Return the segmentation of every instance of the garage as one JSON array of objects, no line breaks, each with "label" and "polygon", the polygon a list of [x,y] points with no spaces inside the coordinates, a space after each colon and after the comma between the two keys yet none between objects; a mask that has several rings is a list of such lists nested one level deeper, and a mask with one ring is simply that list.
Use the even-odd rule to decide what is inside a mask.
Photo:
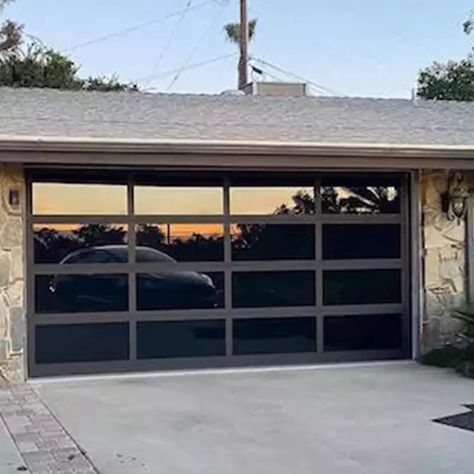
[{"label": "garage", "polygon": [[410,284],[408,269],[408,177],[403,173],[350,172],[303,172],[243,170],[176,171],[152,168],[28,168],[27,172],[27,285],[29,373],[34,376],[84,373],[390,359],[411,357]]}]

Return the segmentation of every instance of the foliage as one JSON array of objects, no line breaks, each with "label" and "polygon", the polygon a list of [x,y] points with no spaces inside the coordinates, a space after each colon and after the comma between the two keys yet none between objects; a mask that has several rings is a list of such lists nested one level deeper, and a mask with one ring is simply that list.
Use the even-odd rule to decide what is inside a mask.
[{"label": "foliage", "polygon": [[465,323],[465,330],[464,335],[470,342],[474,343],[474,304],[468,304],[468,305],[459,309],[455,311],[454,316],[459,319]]},{"label": "foliage", "polygon": [[453,316],[459,319],[465,323],[463,335],[464,343],[460,347],[449,346],[431,351],[422,357],[422,363],[438,367],[453,368],[464,376],[474,378],[474,305],[469,304],[459,309],[454,312]]},{"label": "foliage", "polygon": [[18,53],[23,40],[23,26],[15,22],[10,20],[6,20],[0,27],[0,55],[12,54],[16,54]]},{"label": "foliage", "polygon": [[[445,63],[434,62],[432,65],[419,71],[418,78],[418,88],[417,95],[422,98],[432,100],[474,101],[474,58],[472,54],[466,58],[459,61],[449,61]],[[463,24],[463,29],[465,34],[470,35],[474,30],[474,16],[472,13],[469,17]]]},{"label": "foliage", "polygon": [[[225,33],[226,31],[227,40],[238,45],[240,41],[240,23],[229,23],[224,26]],[[257,23],[257,19],[253,19],[249,21],[248,27],[249,35],[249,40],[252,41],[255,36]]]},{"label": "foliage", "polygon": [[119,82],[116,77],[108,78],[103,77],[83,79],[78,76],[79,67],[68,57],[54,50],[32,42],[23,53],[5,55],[0,57],[0,86],[19,87],[28,87],[96,91],[138,91],[136,84],[127,84]]},{"label": "foliage", "polygon": [[421,359],[422,363],[426,365],[443,368],[455,368],[464,361],[464,354],[462,350],[458,348],[451,346],[445,346],[447,347],[435,349],[424,354]]},{"label": "foliage", "polygon": [[474,59],[470,57],[457,62],[451,61],[444,63],[435,63],[431,66],[419,72],[418,81],[418,96],[430,100],[435,100],[474,101]]},{"label": "foliage", "polygon": [[[23,35],[23,26],[15,22],[10,20],[6,20],[3,24],[0,25],[0,56],[13,53],[17,53],[22,43]],[[14,0],[0,0],[0,12],[1,14],[5,6]]]},{"label": "foliage", "polygon": [[[0,26],[0,86],[49,88],[75,90],[98,91],[138,91],[137,84],[121,83],[115,76],[109,77],[101,77],[83,79],[78,76],[79,67],[70,58],[55,50],[42,45],[36,40],[24,46],[24,26],[10,20],[6,20]],[[5,5],[14,0],[0,0],[0,13]]]},{"label": "foliage", "polygon": [[121,83],[115,75],[111,77],[100,76],[95,78],[90,77],[85,80],[81,80],[81,89],[88,91],[111,92],[134,91],[139,91],[138,85],[134,83]]},{"label": "foliage", "polygon": [[472,33],[474,30],[474,15],[471,11],[471,13],[467,19],[463,24],[463,28],[464,32],[468,35]]}]

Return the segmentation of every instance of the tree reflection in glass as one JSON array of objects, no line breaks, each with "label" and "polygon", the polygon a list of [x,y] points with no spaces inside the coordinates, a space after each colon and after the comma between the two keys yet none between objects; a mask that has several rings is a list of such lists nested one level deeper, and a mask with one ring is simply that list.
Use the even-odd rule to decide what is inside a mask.
[{"label": "tree reflection in glass", "polygon": [[292,215],[313,214],[315,211],[314,188],[310,187],[230,187],[230,200],[231,214],[236,215]]},{"label": "tree reflection in glass", "polygon": [[[222,261],[224,253],[223,234],[223,225],[219,224],[164,224],[154,225],[145,224],[137,226],[137,245],[154,249],[164,253],[178,261]],[[140,255],[137,254],[137,261],[140,261]]]},{"label": "tree reflection in glass", "polygon": [[348,214],[373,214],[380,213],[395,214],[400,212],[400,202],[399,189],[394,186],[323,186],[321,190],[322,206],[323,213]]},{"label": "tree reflection in glass", "polygon": [[232,246],[232,256],[233,260],[241,261],[246,260],[295,260],[314,259],[315,255],[315,229],[314,225],[309,224],[277,224],[273,225],[249,224],[235,224],[231,226]]},{"label": "tree reflection in glass", "polygon": [[50,263],[60,263],[74,252],[83,249],[112,245],[125,245],[127,241],[127,234],[126,225],[122,224],[112,224],[108,225],[91,223],[91,224],[78,225],[60,224],[35,224],[33,229],[34,233],[34,257],[35,263],[45,264]]}]

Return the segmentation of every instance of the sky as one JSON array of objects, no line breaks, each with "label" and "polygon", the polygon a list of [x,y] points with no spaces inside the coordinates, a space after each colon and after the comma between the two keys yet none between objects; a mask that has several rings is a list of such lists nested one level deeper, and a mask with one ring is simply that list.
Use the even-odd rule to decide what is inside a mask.
[{"label": "sky", "polygon": [[[417,71],[437,60],[460,59],[470,52],[472,41],[462,32],[462,24],[474,6],[473,0],[249,0],[249,17],[258,19],[257,34],[250,48],[251,55],[331,90],[337,95],[381,97],[409,97],[416,82]],[[236,53],[236,46],[226,41],[223,29],[225,23],[238,20],[238,0],[191,0],[191,5],[183,15],[189,0],[18,0],[4,10],[3,16],[24,23],[26,32],[41,39],[44,43],[68,54],[80,65],[82,76],[117,74],[121,80],[137,82],[141,88],[152,91],[215,93],[237,88],[237,59],[234,55],[203,66],[181,71],[179,75],[172,72],[188,66]],[[81,46],[86,42],[149,22],[147,26]],[[265,66],[267,79],[277,78],[289,80],[284,74]]]}]

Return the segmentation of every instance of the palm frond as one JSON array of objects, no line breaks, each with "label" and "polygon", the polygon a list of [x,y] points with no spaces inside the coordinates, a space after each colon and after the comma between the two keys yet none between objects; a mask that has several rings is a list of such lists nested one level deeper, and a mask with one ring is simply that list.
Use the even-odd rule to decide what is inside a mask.
[{"label": "palm frond", "polygon": [[[229,23],[224,26],[224,31],[226,32],[227,40],[233,43],[238,44],[240,41],[240,23]],[[255,36],[257,23],[257,19],[253,19],[249,21],[248,29],[249,33],[249,40],[252,41]]]}]

